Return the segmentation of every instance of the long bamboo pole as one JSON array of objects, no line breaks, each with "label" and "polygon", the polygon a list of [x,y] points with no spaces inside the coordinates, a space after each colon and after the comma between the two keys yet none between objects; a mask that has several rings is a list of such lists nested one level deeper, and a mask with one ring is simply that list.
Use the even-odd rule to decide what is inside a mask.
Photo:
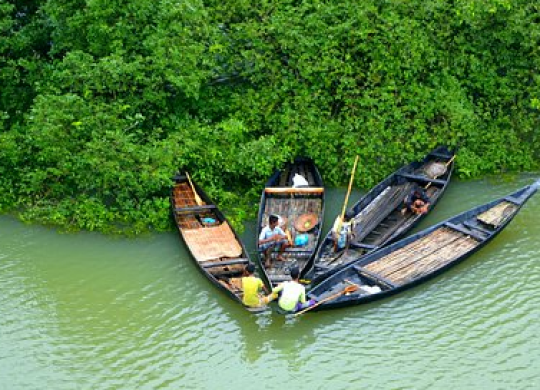
[{"label": "long bamboo pole", "polygon": [[359,158],[359,155],[357,155],[354,163],[349,182],[348,188],[341,213],[339,217],[338,215],[339,220],[337,222],[335,232],[338,233],[340,232],[342,223],[343,223],[345,214],[347,208],[348,202],[349,197],[352,190],[352,186],[354,179],[355,173]]},{"label": "long bamboo pole", "polygon": [[343,221],[347,206],[349,197],[352,189],[352,185],[354,180],[354,177],[359,158],[358,154],[355,159],[355,160],[351,174],[347,193],[345,199],[341,215],[341,220]]},{"label": "long bamboo pole", "polygon": [[189,182],[191,188],[193,192],[195,200],[198,206],[200,206],[204,204],[202,200],[196,191],[189,174],[190,173],[186,172],[186,176]]}]

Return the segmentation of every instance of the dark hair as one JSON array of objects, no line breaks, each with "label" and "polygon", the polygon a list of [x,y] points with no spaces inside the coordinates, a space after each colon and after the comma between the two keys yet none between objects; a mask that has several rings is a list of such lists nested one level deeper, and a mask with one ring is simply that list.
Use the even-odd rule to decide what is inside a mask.
[{"label": "dark hair", "polygon": [[245,269],[249,274],[253,274],[255,270],[255,265],[252,263],[248,263],[245,268]]},{"label": "dark hair", "polygon": [[298,279],[300,274],[299,268],[297,266],[293,266],[290,270],[290,275],[292,279]]},{"label": "dark hair", "polygon": [[270,215],[269,218],[269,222],[270,224],[275,223],[279,221],[279,218],[275,215]]}]

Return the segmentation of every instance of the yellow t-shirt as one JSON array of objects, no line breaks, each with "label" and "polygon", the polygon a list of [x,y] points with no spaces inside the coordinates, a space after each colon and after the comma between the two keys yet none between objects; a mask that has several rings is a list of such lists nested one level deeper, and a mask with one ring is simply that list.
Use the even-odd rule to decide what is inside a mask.
[{"label": "yellow t-shirt", "polygon": [[246,277],[242,277],[243,299],[242,301],[244,305],[251,307],[255,307],[260,306],[259,292],[263,289],[263,283],[261,279],[257,277],[253,276],[248,276]]}]

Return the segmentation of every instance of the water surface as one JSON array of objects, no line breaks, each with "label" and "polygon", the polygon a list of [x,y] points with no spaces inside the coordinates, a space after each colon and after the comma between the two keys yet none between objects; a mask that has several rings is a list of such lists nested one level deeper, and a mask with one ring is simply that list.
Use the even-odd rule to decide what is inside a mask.
[{"label": "water surface", "polygon": [[[357,307],[308,314],[292,319],[269,312],[251,316],[211,285],[194,266],[175,232],[134,239],[113,238],[93,233],[63,234],[49,228],[23,224],[9,217],[0,217],[0,389],[234,389],[260,387],[267,389],[540,389],[540,239],[540,194],[536,195],[496,239],[463,263],[431,281],[389,299]],[[451,183],[445,196],[419,229],[532,183],[538,175],[522,175],[514,181],[490,180]],[[340,211],[346,189],[329,190],[325,225],[327,229]],[[243,236],[249,251],[254,251],[254,222],[250,222]],[[350,202],[363,192],[356,191]]]}]

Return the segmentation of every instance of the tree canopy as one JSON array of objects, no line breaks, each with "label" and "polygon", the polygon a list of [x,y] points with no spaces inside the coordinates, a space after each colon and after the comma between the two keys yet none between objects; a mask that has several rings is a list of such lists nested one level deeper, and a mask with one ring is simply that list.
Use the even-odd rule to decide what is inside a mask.
[{"label": "tree canopy", "polygon": [[170,228],[168,194],[172,176],[178,169],[187,170],[224,209],[238,227],[241,220],[254,216],[254,205],[267,178],[275,168],[301,154],[313,157],[329,185],[344,185],[356,154],[361,157],[356,184],[367,189],[402,164],[418,158],[437,145],[458,148],[457,175],[468,179],[486,174],[537,169],[540,152],[540,54],[540,3],[523,0],[374,0],[358,1],[134,0],[126,1],[110,0],[0,1],[0,211],[17,213],[21,219],[79,229],[132,233]]}]

